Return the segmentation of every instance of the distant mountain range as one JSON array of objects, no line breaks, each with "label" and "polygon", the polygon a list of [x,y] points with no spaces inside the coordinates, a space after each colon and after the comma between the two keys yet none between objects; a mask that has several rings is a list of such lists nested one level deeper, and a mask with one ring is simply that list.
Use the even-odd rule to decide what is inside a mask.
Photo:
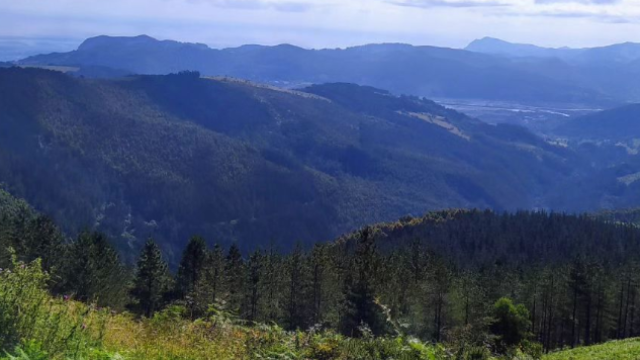
[{"label": "distant mountain range", "polygon": [[568,48],[547,48],[529,44],[512,43],[500,39],[489,37],[485,37],[485,38],[474,40],[464,49],[469,51],[481,53],[507,56],[518,57],[554,57],[563,58],[580,51]]},{"label": "distant mountain range", "polygon": [[[368,45],[344,49],[306,50],[292,45],[264,46],[252,45],[220,50],[212,49],[202,44],[183,43],[169,40],[160,41],[144,35],[133,37],[115,37],[101,36],[88,39],[76,50],[71,52],[35,56],[19,61],[20,65],[47,65],[108,68],[139,74],[166,74],[186,70],[195,70],[209,76],[229,76],[286,87],[312,83],[347,82],[387,89],[396,94],[408,94],[433,98],[475,99],[496,100],[532,104],[595,104],[606,107],[640,99],[640,83],[636,81],[640,68],[635,52],[619,50],[617,59],[627,56],[624,66],[612,61],[607,54],[603,55],[596,49],[582,61],[569,61],[565,58],[534,56],[524,56],[530,53],[552,53],[557,50],[511,44],[489,39],[480,40],[471,44],[467,50],[397,44]],[[504,53],[515,54],[521,47],[523,56],[498,56]]]},{"label": "distant mountain range", "polygon": [[599,47],[574,49],[565,47],[561,48],[548,48],[527,44],[512,43],[499,39],[488,37],[472,41],[465,49],[473,52],[506,56],[511,57],[555,58],[564,60],[570,63],[585,65],[608,64],[637,65],[640,58],[640,44],[631,42]]},{"label": "distant mountain range", "polygon": [[0,62],[5,61],[15,61],[30,56],[57,51],[68,51],[78,46],[78,44],[81,42],[75,39],[55,38],[40,38],[18,37],[6,37],[0,36]]}]

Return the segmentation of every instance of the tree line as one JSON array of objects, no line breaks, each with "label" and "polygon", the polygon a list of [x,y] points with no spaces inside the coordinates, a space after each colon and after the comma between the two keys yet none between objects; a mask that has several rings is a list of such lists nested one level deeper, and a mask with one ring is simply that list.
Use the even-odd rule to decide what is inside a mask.
[{"label": "tree line", "polygon": [[[18,214],[0,217],[0,267],[8,261],[9,248],[23,260],[42,259],[43,267],[52,273],[51,290],[55,293],[119,310],[127,309],[141,316],[150,317],[169,306],[181,306],[187,316],[196,319],[222,310],[245,324],[276,323],[287,329],[331,328],[350,336],[403,333],[438,342],[462,338],[478,343],[488,342],[496,334],[503,334],[502,342],[536,341],[546,350],[594,343],[640,335],[639,261],[637,249],[640,242],[640,230],[631,225],[606,222],[587,216],[526,212],[499,214],[487,211],[453,211],[434,212],[419,218],[407,218],[391,223],[367,227],[332,242],[315,244],[309,249],[300,245],[287,254],[271,246],[245,253],[237,247],[208,246],[207,241],[199,236],[192,237],[175,267],[167,263],[158,245],[151,238],[146,242],[134,265],[124,265],[106,237],[96,232],[84,231],[73,241],[66,241],[52,221],[42,215]],[[496,322],[496,309],[505,309],[503,317],[514,321]]]}]

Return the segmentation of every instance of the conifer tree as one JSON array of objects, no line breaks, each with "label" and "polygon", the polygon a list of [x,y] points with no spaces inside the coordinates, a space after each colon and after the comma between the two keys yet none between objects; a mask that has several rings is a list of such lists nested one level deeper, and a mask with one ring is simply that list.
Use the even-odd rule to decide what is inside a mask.
[{"label": "conifer tree", "polygon": [[324,284],[325,278],[325,273],[328,261],[326,254],[325,247],[319,245],[315,245],[311,253],[309,261],[310,263],[311,282],[310,297],[310,319],[312,324],[319,324],[322,320],[323,316],[324,294],[326,291]]},{"label": "conifer tree", "polygon": [[167,263],[163,260],[161,252],[158,246],[152,239],[148,239],[143,248],[137,263],[133,289],[131,291],[132,296],[136,299],[138,303],[136,307],[145,316],[150,317],[157,311],[161,309],[166,300],[167,294],[170,288],[171,278],[168,269]]},{"label": "conifer tree", "polygon": [[217,302],[223,287],[224,271],[225,259],[221,248],[219,244],[215,244],[213,250],[208,253],[206,267],[205,282],[209,291],[209,298],[212,304]]},{"label": "conifer tree", "polygon": [[372,229],[368,227],[359,232],[355,252],[351,260],[350,270],[345,281],[344,293],[345,303],[341,320],[341,332],[348,336],[358,337],[363,335],[361,327],[366,326],[376,335],[382,335],[387,331],[386,326],[385,319],[380,307],[376,304],[373,283],[377,269],[376,258],[376,247]]},{"label": "conifer tree", "polygon": [[29,249],[27,255],[29,260],[41,259],[43,269],[49,272],[60,270],[65,255],[64,239],[58,228],[55,224],[52,219],[46,216],[40,215],[31,221],[30,230],[25,232]]},{"label": "conifer tree", "polygon": [[105,236],[99,233],[86,231],[81,233],[71,247],[65,272],[63,289],[74,294],[81,301],[95,301],[100,305],[121,308],[126,300],[126,286],[129,275],[121,262],[118,254]]},{"label": "conifer tree", "polygon": [[262,311],[263,316],[262,321],[267,322],[276,322],[281,320],[281,316],[283,304],[282,299],[285,293],[283,285],[286,279],[283,275],[283,256],[272,247],[265,255],[261,285],[261,292],[264,299],[262,305],[264,309]]},{"label": "conifer tree", "polygon": [[207,248],[204,239],[198,236],[194,236],[190,240],[183,253],[179,267],[176,282],[176,297],[179,299],[184,299],[195,290],[196,285],[200,279],[204,276],[204,272],[207,259]]},{"label": "conifer tree", "polygon": [[305,274],[303,252],[301,247],[298,243],[286,263],[286,273],[288,278],[287,301],[286,299],[287,309],[287,315],[286,322],[290,330],[300,329],[305,327],[305,316],[304,311],[306,307],[304,302],[307,289],[307,285],[304,278]]},{"label": "conifer tree", "polygon": [[232,244],[225,259],[225,283],[227,306],[227,308],[240,314],[243,301],[244,277],[244,263],[239,249],[236,244]]},{"label": "conifer tree", "polygon": [[260,295],[260,288],[263,272],[262,273],[264,257],[260,251],[255,251],[249,258],[247,263],[246,294],[246,300],[244,306],[244,317],[251,322],[255,321],[258,316]]}]

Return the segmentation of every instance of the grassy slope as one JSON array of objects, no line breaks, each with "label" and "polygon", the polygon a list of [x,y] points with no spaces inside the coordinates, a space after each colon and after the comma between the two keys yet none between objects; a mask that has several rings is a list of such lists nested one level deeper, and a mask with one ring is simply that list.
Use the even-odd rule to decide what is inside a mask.
[{"label": "grassy slope", "polygon": [[640,359],[640,338],[636,338],[619,341],[613,341],[598,345],[567,350],[553,353],[545,356],[542,360],[635,360]]}]

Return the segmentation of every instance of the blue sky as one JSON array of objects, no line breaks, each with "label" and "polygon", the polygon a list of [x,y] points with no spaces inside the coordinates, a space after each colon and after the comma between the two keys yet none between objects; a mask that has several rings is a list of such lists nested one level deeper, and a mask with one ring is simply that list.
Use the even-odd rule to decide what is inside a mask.
[{"label": "blue sky", "polygon": [[366,43],[394,42],[455,47],[462,47],[475,38],[490,36],[516,42],[533,43],[538,45],[583,47],[630,41],[640,42],[640,0],[0,0],[0,48],[9,44],[35,48],[44,48],[48,51],[73,49],[83,38],[102,34],[115,35],[147,34],[157,38],[206,43],[213,47],[225,47],[251,43],[267,44],[290,43],[309,48],[327,48],[343,47]]}]

